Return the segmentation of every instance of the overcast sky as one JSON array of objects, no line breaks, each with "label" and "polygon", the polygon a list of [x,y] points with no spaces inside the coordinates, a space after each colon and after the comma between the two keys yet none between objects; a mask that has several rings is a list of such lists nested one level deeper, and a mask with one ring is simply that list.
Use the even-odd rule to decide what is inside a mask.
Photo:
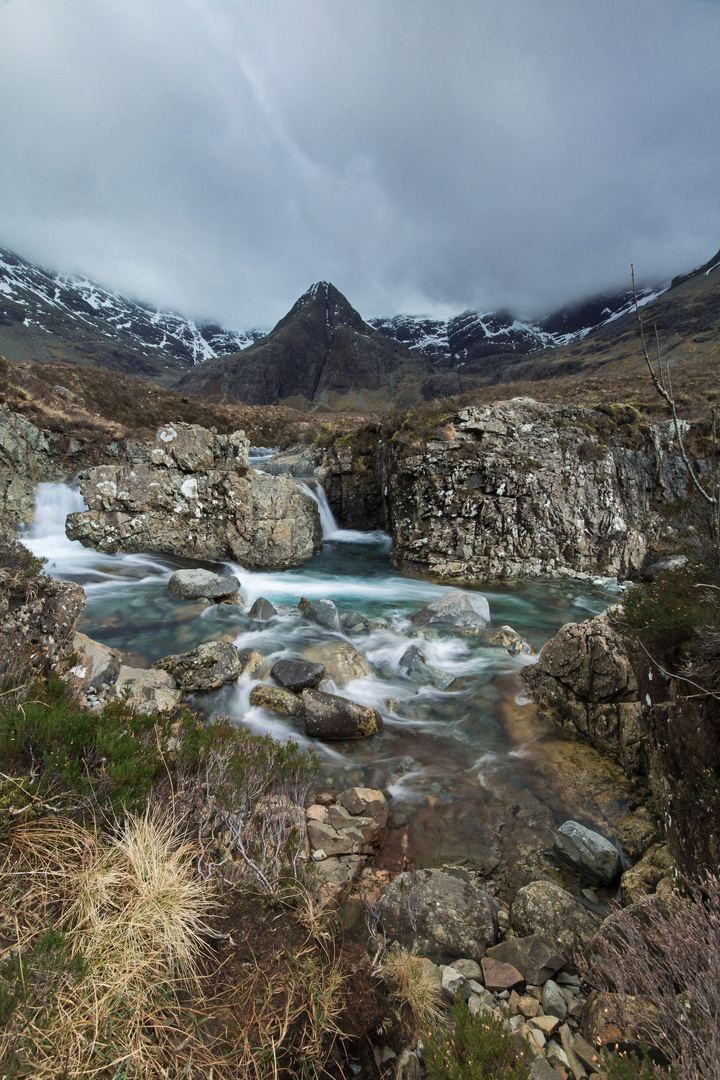
[{"label": "overcast sky", "polygon": [[273,325],[314,280],[330,279],[365,317],[402,312],[447,314],[469,307],[539,313],[602,289],[628,286],[630,261],[644,280],[666,279],[709,259],[720,246],[720,2],[714,0],[0,0],[0,244],[63,272],[79,271],[132,297],[238,328]]}]

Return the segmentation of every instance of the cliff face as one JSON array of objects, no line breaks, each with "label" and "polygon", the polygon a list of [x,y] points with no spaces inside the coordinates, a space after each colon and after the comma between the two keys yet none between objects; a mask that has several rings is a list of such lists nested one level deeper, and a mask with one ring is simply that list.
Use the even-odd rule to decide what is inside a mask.
[{"label": "cliff face", "polygon": [[39,482],[66,478],[65,472],[60,463],[63,447],[62,438],[44,432],[20,415],[0,405],[0,527],[3,531],[14,532],[23,524],[31,524],[34,519],[34,486]]},{"label": "cliff face", "polygon": [[385,447],[383,493],[393,546],[393,561],[398,568],[447,580],[483,580],[532,575],[557,577],[585,575],[630,576],[641,568],[651,542],[664,531],[658,512],[662,501],[678,498],[684,491],[684,470],[670,440],[668,425],[646,426],[632,410],[618,410],[618,418],[578,407],[544,405],[527,398],[518,398],[489,407],[462,409],[426,442],[400,433]]}]

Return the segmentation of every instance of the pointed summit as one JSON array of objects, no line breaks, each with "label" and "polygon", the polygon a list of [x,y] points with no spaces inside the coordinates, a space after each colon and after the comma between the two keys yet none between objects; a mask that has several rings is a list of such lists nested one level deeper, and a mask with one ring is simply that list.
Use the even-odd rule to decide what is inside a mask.
[{"label": "pointed summit", "polygon": [[420,401],[420,384],[433,372],[430,361],[401,343],[384,335],[366,323],[341,292],[327,281],[313,283],[269,334],[252,346],[237,353],[200,364],[177,384],[178,390],[195,394],[208,400],[254,404],[284,403],[303,409],[325,406],[335,409],[378,409],[392,404],[409,404]]}]

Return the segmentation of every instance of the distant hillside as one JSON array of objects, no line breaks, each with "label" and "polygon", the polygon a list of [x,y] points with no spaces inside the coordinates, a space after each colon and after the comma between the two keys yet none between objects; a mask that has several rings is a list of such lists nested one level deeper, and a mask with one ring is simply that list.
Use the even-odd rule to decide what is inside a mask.
[{"label": "distant hillside", "polygon": [[216,324],[198,323],[171,312],[162,312],[131,301],[84,278],[62,276],[27,261],[8,251],[0,249],[0,354],[14,361],[71,362],[96,365],[139,375],[167,385],[177,379],[178,375],[200,361],[242,348],[262,336],[260,331],[228,332]]}]

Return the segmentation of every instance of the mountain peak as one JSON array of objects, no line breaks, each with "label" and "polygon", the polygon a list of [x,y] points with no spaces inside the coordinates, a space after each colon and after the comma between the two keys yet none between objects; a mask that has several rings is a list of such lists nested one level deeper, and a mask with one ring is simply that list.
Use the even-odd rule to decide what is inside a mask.
[{"label": "mountain peak", "polygon": [[273,330],[278,330],[297,320],[309,320],[316,324],[322,322],[328,327],[331,333],[339,326],[344,326],[361,333],[371,333],[372,329],[352,306],[345,296],[329,281],[320,281],[313,284],[296,302],[288,313],[277,324]]}]

